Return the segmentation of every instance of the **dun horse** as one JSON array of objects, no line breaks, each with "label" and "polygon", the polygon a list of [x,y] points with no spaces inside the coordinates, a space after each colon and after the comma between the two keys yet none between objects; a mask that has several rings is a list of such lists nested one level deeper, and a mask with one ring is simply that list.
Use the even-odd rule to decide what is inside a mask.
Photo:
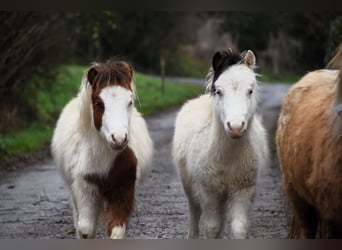
[{"label": "dun horse", "polygon": [[302,238],[342,238],[342,116],[342,70],[317,70],[307,74],[293,86],[284,98],[278,123],[277,138],[278,155],[283,175],[283,185],[293,211],[293,221],[290,236]]}]

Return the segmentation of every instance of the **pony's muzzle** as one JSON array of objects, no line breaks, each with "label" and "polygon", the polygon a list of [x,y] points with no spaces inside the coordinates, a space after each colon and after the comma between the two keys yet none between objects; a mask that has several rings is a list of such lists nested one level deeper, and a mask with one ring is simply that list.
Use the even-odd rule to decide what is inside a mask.
[{"label": "pony's muzzle", "polygon": [[126,147],[128,143],[128,139],[127,134],[119,135],[112,134],[111,137],[112,140],[111,140],[110,144],[111,148],[117,150],[122,149]]},{"label": "pony's muzzle", "polygon": [[245,126],[245,122],[241,122],[241,124],[237,125],[236,124],[232,125],[229,121],[227,124],[228,128],[228,132],[231,138],[236,139],[240,138],[243,134],[245,130],[244,128]]}]

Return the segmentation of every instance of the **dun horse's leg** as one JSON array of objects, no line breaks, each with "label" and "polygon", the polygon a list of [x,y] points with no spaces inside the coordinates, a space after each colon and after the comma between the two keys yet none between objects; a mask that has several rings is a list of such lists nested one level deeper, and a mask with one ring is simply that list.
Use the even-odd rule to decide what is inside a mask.
[{"label": "dun horse's leg", "polygon": [[341,239],[342,237],[342,226],[341,221],[335,220],[322,220],[322,224],[321,226],[323,227],[322,234],[323,232],[322,238],[331,239]]},{"label": "dun horse's leg", "polygon": [[188,203],[189,209],[189,219],[188,238],[190,239],[199,237],[199,221],[201,213],[201,211],[200,206],[190,199],[189,199]]},{"label": "dun horse's leg", "polygon": [[[318,215],[316,209],[309,204],[303,199],[301,198],[291,185],[287,185],[285,189],[287,193],[293,209],[296,222],[297,224],[298,222],[299,229],[299,233],[298,237],[300,238],[307,239],[311,239],[316,238],[317,227],[318,223]],[[295,226],[297,225],[292,225]]]}]

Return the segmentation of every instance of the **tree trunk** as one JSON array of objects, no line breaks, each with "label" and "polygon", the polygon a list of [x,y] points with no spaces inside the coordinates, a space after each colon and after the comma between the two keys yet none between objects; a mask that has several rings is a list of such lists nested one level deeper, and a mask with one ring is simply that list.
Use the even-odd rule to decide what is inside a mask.
[{"label": "tree trunk", "polygon": [[160,56],[160,62],[161,78],[161,92],[163,96],[165,92],[165,70],[166,60],[165,53],[162,52]]}]

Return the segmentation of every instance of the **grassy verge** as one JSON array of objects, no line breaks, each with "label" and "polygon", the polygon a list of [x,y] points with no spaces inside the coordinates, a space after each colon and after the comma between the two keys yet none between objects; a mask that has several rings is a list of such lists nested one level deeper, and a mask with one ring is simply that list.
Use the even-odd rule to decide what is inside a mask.
[{"label": "grassy verge", "polygon": [[2,142],[2,148],[5,152],[6,157],[14,155],[25,152],[30,152],[38,149],[47,144],[48,141],[52,133],[50,128],[37,125],[33,125],[26,129],[16,132],[11,133],[3,137]]},{"label": "grassy verge", "polygon": [[204,88],[188,84],[183,84],[167,81],[166,80],[165,87],[165,94],[162,96],[160,90],[161,86],[160,79],[151,77],[140,73],[135,74],[137,89],[138,99],[136,102],[136,106],[139,111],[146,115],[159,111],[171,106],[179,105],[183,103],[190,98],[198,95],[204,92]]},{"label": "grassy verge", "polygon": [[[39,121],[34,122],[30,127],[19,131],[14,131],[0,138],[0,160],[4,160],[9,157],[19,154],[34,151],[48,145],[50,141],[55,123],[61,110],[68,101],[77,94],[81,82],[81,78],[86,67],[77,65],[63,65],[57,71],[57,76],[56,83],[49,90],[34,89],[32,99],[28,101],[35,107],[39,115]],[[160,87],[160,80],[156,78],[145,75],[141,73],[136,73],[135,78],[138,96],[138,100],[136,104],[137,109],[145,115],[147,115],[171,106],[180,105],[188,99],[203,93],[204,89],[200,87],[187,84],[176,83],[167,81],[165,87],[165,94],[161,96]]]},{"label": "grassy verge", "polygon": [[264,75],[262,72],[258,78],[259,81],[265,83],[287,83],[292,84],[298,81],[301,77],[302,76],[294,73],[288,73],[280,74],[276,75],[271,73],[265,73]]}]

